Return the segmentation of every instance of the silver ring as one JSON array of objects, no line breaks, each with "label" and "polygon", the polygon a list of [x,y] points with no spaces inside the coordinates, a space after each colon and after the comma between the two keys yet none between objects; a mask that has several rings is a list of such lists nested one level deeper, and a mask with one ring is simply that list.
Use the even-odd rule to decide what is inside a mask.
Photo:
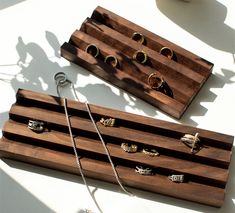
[{"label": "silver ring", "polygon": [[165,56],[170,59],[172,59],[172,58],[174,54],[173,50],[171,48],[167,47],[162,47],[159,52],[161,54]]},{"label": "silver ring", "polygon": [[145,40],[144,36],[142,36],[144,35],[138,32],[134,32],[132,35],[132,39],[136,41],[141,44],[143,44]]},{"label": "silver ring", "polygon": [[160,155],[159,152],[156,151],[156,149],[150,149],[144,148],[142,152],[147,155],[152,156],[150,157],[155,157]]},{"label": "silver ring", "polygon": [[153,170],[149,168],[145,168],[141,166],[136,166],[136,167],[135,171],[140,174],[143,175],[153,175]]},{"label": "silver ring", "polygon": [[137,152],[137,150],[138,146],[134,144],[123,143],[122,142],[121,147],[124,151],[129,153],[133,153]]},{"label": "silver ring", "polygon": [[172,181],[173,182],[179,183],[183,183],[184,181],[184,175],[170,175],[172,176],[168,176],[168,179]]},{"label": "silver ring", "polygon": [[143,64],[147,61],[148,57],[146,53],[142,50],[138,50],[134,53],[133,58],[134,60],[138,61],[138,62]]},{"label": "silver ring", "polygon": [[104,62],[112,66],[112,67],[116,67],[118,64],[118,59],[113,55],[108,55],[107,57],[106,55]]},{"label": "silver ring", "polygon": [[85,51],[91,55],[96,58],[99,54],[99,48],[94,44],[91,44],[87,45],[87,46],[85,50]]},{"label": "silver ring", "polygon": [[28,128],[33,131],[39,133],[43,132],[44,130],[44,122],[33,120],[29,120],[28,124]]}]

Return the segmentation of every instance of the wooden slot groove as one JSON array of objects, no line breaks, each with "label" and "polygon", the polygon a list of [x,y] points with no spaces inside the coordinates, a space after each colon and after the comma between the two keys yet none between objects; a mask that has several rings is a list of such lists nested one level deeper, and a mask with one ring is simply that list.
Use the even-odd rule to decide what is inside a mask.
[{"label": "wooden slot groove", "polygon": [[[156,72],[157,70],[147,66],[142,65],[132,60],[121,52],[113,48],[99,40],[81,31],[76,30],[72,35],[70,39],[70,43],[74,45],[78,48],[84,51],[89,44],[95,44],[99,47],[100,53],[97,58],[101,58],[101,60],[105,58],[105,56],[110,55],[114,55],[118,60],[120,65],[118,69],[123,70],[128,74],[147,84],[148,84],[148,76],[152,73]],[[168,75],[164,75],[164,79],[170,86],[172,90],[174,95],[174,99],[184,104],[186,104],[194,94],[195,90],[194,85],[189,84],[185,84],[185,79],[177,78],[177,80],[167,76]]]},{"label": "wooden slot groove", "polygon": [[93,11],[91,18],[96,20],[105,25],[117,31],[130,38],[131,38],[134,32],[138,32],[144,35],[146,42],[146,46],[158,52],[159,52],[161,48],[165,46],[172,48],[176,56],[177,62],[182,64],[190,68],[195,70],[206,77],[210,76],[208,70],[212,70],[213,64],[190,52],[181,47],[171,43],[171,42],[139,26],[134,23],[127,20],[118,15],[99,6]]},{"label": "wooden slot groove", "polygon": [[[97,123],[99,129],[102,135],[106,136],[110,136],[116,138],[120,138],[120,132],[122,132],[122,136],[121,140],[134,143],[141,144],[151,145],[157,147],[161,147],[161,149],[165,149],[185,154],[193,158],[194,156],[201,157],[205,160],[208,159],[213,160],[215,164],[217,163],[221,166],[228,166],[231,156],[228,154],[231,152],[210,147],[206,148],[202,148],[197,155],[192,156],[190,152],[190,148],[184,145],[179,139],[177,140],[169,137],[148,133],[143,134],[141,131],[133,129],[122,128],[120,127],[114,129],[117,131],[113,131],[114,128],[110,129],[105,127],[101,124]],[[66,128],[67,124],[64,114],[32,107],[27,112],[27,107],[13,105],[11,109],[9,114],[11,119],[14,119],[14,116],[18,116],[25,119],[32,119],[41,120],[51,124],[55,124],[57,123]],[[89,132],[96,133],[96,132],[90,120],[87,121],[71,115],[70,119],[72,127],[78,131],[85,131]]]},{"label": "wooden slot groove", "polygon": [[[226,169],[223,169],[205,165],[184,160],[177,159],[169,156],[160,155],[160,157],[154,158],[145,155],[140,151],[134,154],[130,154],[123,151],[120,146],[114,145],[108,142],[107,147],[112,157],[118,158],[122,157],[126,162],[131,161],[136,163],[141,162],[141,163],[154,168],[162,168],[179,173],[187,174],[191,174],[191,177],[195,176],[200,179],[207,180],[211,184],[215,183],[219,186],[224,187],[228,177],[228,173]],[[40,141],[43,141],[52,145],[49,146],[53,149],[54,145],[58,145],[63,146],[67,148],[72,148],[69,135],[63,133],[52,131],[47,132],[44,134],[37,134],[28,129],[26,125],[18,124],[14,122],[7,122],[3,129],[5,138],[7,136],[9,139],[22,137],[23,141],[28,138],[32,140],[34,144],[32,145],[40,145]],[[96,152],[103,155],[106,155],[102,146],[101,142],[98,140],[87,140],[76,136],[75,141],[78,149],[92,152]],[[184,168],[181,166],[184,165]],[[203,171],[207,171],[206,173]]]},{"label": "wooden slot groove", "polygon": [[[151,176],[143,176],[134,172],[134,169],[127,168],[122,166],[117,166],[116,169],[122,182],[124,185],[157,193],[200,203],[217,207],[222,205],[224,198],[224,189],[211,186],[208,186],[196,183],[190,183],[176,184],[171,182],[166,178],[159,175]],[[1,157],[4,157],[29,163],[48,168],[69,172],[75,174],[79,174],[76,164],[74,156],[72,155],[27,144],[20,143],[2,138],[0,142]],[[109,164],[95,160],[84,158],[80,159],[85,175],[87,176],[104,181],[104,180],[109,182],[116,183],[113,173]]]},{"label": "wooden slot groove", "polygon": [[112,83],[116,86],[121,88],[148,102],[153,105],[175,117],[179,118],[182,114],[185,109],[185,105],[172,98],[169,97],[162,93],[158,91],[153,90],[147,85],[135,78],[116,68],[113,68],[102,61],[93,57],[89,54],[77,48],[69,43],[65,42],[61,48],[61,53],[63,57],[73,62],[81,65],[87,69],[92,71],[95,75],[103,78],[105,80]]},{"label": "wooden slot groove", "polygon": [[205,79],[204,80],[203,76],[186,67],[179,64],[174,61],[170,60],[164,56],[163,56],[157,52],[150,49],[130,39],[128,39],[120,33],[100,23],[93,19],[87,18],[83,23],[80,30],[108,44],[122,52],[128,56],[132,58],[133,54],[138,50],[144,50],[147,54],[151,62],[149,65],[153,66],[156,69],[163,74],[171,74],[175,78],[179,77],[186,79],[196,87],[197,87],[203,83]]},{"label": "wooden slot groove", "polygon": [[[231,150],[233,146],[233,137],[229,135],[224,134],[202,129],[175,123],[165,121],[158,119],[151,118],[143,116],[111,109],[90,104],[89,104],[92,115],[97,119],[101,117],[107,117],[116,118],[117,122],[121,122],[122,126],[132,128],[138,129],[138,125],[140,130],[144,130],[144,132],[148,132],[161,135],[161,134],[166,136],[169,135],[174,138],[179,138],[186,134],[194,134],[197,132],[199,133],[201,138],[207,142],[206,145],[214,147],[215,143],[220,144],[219,148],[227,150]],[[17,93],[17,103],[21,105],[27,101],[32,106],[40,106],[40,108],[48,105],[48,109],[53,109],[54,112],[56,108],[57,109],[61,109],[57,111],[64,113],[64,109],[62,103],[62,99],[54,96],[50,96],[45,94],[39,93],[33,93],[28,90],[19,90]],[[86,118],[89,118],[85,104],[81,102],[76,101],[68,100],[68,108],[71,113],[71,115],[76,116],[76,112],[78,112],[80,116],[86,114]]]}]

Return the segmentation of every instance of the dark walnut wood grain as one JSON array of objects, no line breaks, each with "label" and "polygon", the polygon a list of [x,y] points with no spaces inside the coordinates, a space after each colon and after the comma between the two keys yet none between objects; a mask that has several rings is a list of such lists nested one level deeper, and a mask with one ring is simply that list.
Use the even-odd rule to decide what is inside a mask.
[{"label": "dark walnut wood grain", "polygon": [[[183,125],[168,122],[92,105],[90,105],[91,112],[100,131],[103,137],[119,175],[124,185],[161,194],[209,205],[219,207],[223,204],[225,193],[225,189],[228,178],[233,144],[233,137],[228,135]],[[3,137],[0,141],[0,156],[33,164],[63,171],[75,174],[80,174],[76,165],[67,125],[62,99],[57,97],[26,90],[19,90],[17,93],[17,101],[12,106],[9,113],[9,119],[5,124],[3,128]],[[116,183],[110,164],[108,163],[106,154],[90,119],[84,103],[68,100],[68,110],[78,153],[81,157],[81,161],[85,176],[105,181]],[[190,148],[181,142],[180,139],[185,133],[192,134],[198,133],[201,141],[201,150],[194,154],[190,153]],[[45,130],[41,133],[36,133],[28,128],[28,120],[37,120],[45,123]],[[145,166],[153,169],[155,173],[153,176],[147,176],[141,175],[135,172],[135,167],[140,165]],[[122,142],[127,142],[138,145],[138,149],[136,153],[127,153],[121,147]],[[167,177],[172,174],[183,174],[185,177],[185,183],[173,183]],[[114,127],[106,127],[100,123],[100,119],[105,117],[115,118],[116,122]],[[154,148],[161,154],[157,157],[150,157],[141,151],[146,148]]]},{"label": "dark walnut wood grain", "polygon": [[[82,66],[103,79],[123,89],[155,106],[163,111],[176,118],[180,118],[190,104],[212,72],[213,64],[198,56],[186,50],[123,18],[101,7],[97,7],[94,11],[91,17],[86,19],[83,23],[80,29],[75,31],[71,36],[69,42],[65,42],[61,47],[61,55],[70,61]],[[166,81],[174,96],[164,94],[160,91],[152,89],[148,83],[148,76],[156,72]],[[141,50],[147,54],[147,60],[145,64],[142,64],[133,59],[135,52]],[[86,49],[89,44],[95,44],[99,49],[99,55],[95,58],[86,52]],[[109,55],[114,55],[118,60],[118,65],[114,68],[104,62],[105,58]],[[164,47],[170,47],[173,51],[173,57],[171,60],[158,52]],[[136,32],[141,33],[146,41],[142,44],[132,39],[132,35]]]}]

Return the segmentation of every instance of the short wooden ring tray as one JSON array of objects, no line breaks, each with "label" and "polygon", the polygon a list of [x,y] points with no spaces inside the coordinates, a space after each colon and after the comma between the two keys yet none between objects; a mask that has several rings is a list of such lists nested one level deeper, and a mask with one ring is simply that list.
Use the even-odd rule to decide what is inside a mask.
[{"label": "short wooden ring tray", "polygon": [[[103,79],[117,86],[142,99],[172,116],[178,119],[181,117],[191,102],[212,72],[213,64],[202,58],[167,40],[103,8],[98,6],[94,11],[91,17],[86,19],[82,24],[80,30],[76,30],[71,36],[69,42],[65,42],[61,47],[61,55],[70,61],[82,66]],[[161,92],[152,89],[148,83],[148,76],[155,72],[159,73],[164,79],[170,87],[173,93],[173,97],[169,97]],[[142,64],[132,59],[137,50],[146,52],[148,58],[146,63]],[[86,47],[90,44],[95,44],[99,49],[99,55],[94,57],[86,52]],[[105,63],[104,60],[109,55],[113,55],[119,60],[119,66],[113,67]],[[163,47],[170,48],[173,52],[172,60],[159,53]],[[144,44],[132,39],[134,33],[137,32],[144,36]]]}]

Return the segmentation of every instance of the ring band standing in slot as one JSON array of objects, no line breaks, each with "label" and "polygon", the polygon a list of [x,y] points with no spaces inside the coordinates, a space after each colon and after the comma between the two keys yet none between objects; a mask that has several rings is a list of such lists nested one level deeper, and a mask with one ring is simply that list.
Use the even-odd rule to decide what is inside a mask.
[{"label": "ring band standing in slot", "polygon": [[110,65],[115,68],[116,66],[117,68],[118,63],[118,59],[113,55],[108,55],[107,57],[106,55],[104,62]]},{"label": "ring band standing in slot", "polygon": [[142,64],[143,64],[147,61],[148,57],[146,53],[142,50],[138,50],[134,53],[133,58],[133,59],[137,61]]},{"label": "ring band standing in slot", "polygon": [[99,48],[94,44],[90,44],[86,47],[85,51],[91,55],[96,58],[99,54]]},{"label": "ring band standing in slot", "polygon": [[143,36],[144,35],[138,32],[134,32],[132,35],[132,39],[136,41],[141,44],[143,44],[145,41],[145,37]]},{"label": "ring band standing in slot", "polygon": [[159,156],[160,155],[159,152],[156,151],[156,149],[152,149],[144,148],[142,152],[147,155],[153,157]]},{"label": "ring band standing in slot", "polygon": [[162,78],[164,77],[160,76],[158,72],[153,72],[155,73],[151,73],[148,77],[148,82],[149,86],[153,89],[161,92],[170,97],[173,97],[173,93],[171,89],[164,79]]},{"label": "ring band standing in slot", "polygon": [[167,57],[167,58],[172,59],[174,55],[174,53],[172,49],[168,47],[162,47],[159,52],[161,54]]}]

